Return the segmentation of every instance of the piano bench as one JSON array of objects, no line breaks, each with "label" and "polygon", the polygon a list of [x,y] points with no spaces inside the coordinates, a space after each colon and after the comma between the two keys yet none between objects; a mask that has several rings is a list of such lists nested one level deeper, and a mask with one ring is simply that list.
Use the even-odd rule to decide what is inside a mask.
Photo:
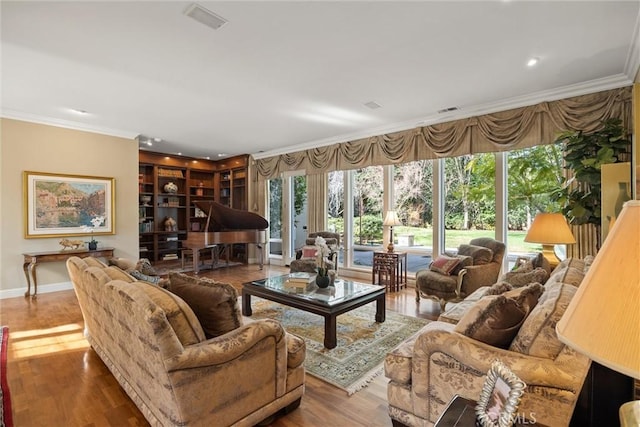
[{"label": "piano bench", "polygon": [[[198,249],[198,258],[204,265],[204,261],[202,261],[201,254],[205,253],[210,250],[211,262],[211,267],[214,268],[218,261],[218,256],[217,245],[210,245],[203,248]],[[185,270],[185,260],[190,257],[194,265],[194,270],[197,274],[199,265],[196,265],[194,258],[194,249],[190,248],[183,248],[181,252],[182,269]]]}]

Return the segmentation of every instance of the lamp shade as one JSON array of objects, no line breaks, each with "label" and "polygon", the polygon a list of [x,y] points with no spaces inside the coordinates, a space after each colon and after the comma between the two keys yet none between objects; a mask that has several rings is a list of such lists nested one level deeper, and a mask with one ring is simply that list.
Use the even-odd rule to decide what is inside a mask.
[{"label": "lamp shade", "polygon": [[640,200],[626,202],[621,213],[589,269],[580,286],[556,328],[559,340],[595,361],[623,374],[640,379]]},{"label": "lamp shade", "polygon": [[563,215],[559,213],[538,213],[534,219],[523,241],[534,243],[538,243],[551,245],[560,244],[572,244],[576,242],[574,237]]},{"label": "lamp shade", "polygon": [[396,211],[387,211],[383,224],[385,226],[391,226],[402,225],[401,221],[397,215]]}]

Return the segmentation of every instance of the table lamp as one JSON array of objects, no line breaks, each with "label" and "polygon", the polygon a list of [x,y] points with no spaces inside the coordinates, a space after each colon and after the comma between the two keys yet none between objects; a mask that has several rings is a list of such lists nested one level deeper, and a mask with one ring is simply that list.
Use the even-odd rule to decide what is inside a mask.
[{"label": "table lamp", "polygon": [[[560,340],[577,351],[584,354],[594,361],[625,375],[640,379],[640,201],[634,200],[625,203],[621,213],[607,237],[560,321],[556,324],[556,331]],[[623,427],[640,425],[640,400],[623,404],[620,410],[620,422]]]},{"label": "table lamp", "polygon": [[534,219],[524,239],[525,242],[536,243],[541,243],[543,248],[542,251],[543,256],[548,260],[552,268],[558,265],[560,261],[554,251],[554,245],[559,244],[574,244],[576,241],[563,215],[559,213],[538,213]]},{"label": "table lamp", "polygon": [[383,224],[385,226],[390,226],[390,241],[387,247],[389,253],[394,253],[394,243],[393,230],[393,226],[400,225],[402,224],[399,219],[396,212],[397,211],[387,211]]}]

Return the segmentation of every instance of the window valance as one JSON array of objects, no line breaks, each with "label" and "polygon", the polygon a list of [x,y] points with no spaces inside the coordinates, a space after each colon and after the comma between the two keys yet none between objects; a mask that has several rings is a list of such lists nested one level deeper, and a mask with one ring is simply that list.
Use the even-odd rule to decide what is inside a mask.
[{"label": "window valance", "polygon": [[591,132],[597,130],[604,120],[614,117],[622,119],[624,126],[631,130],[632,98],[632,86],[621,88],[528,106],[509,110],[381,135],[255,160],[259,179],[271,179],[286,171],[305,169],[308,175],[339,170],[350,170],[375,165],[398,164],[418,160],[452,157],[468,154],[505,151],[552,143],[559,132],[570,129]]}]

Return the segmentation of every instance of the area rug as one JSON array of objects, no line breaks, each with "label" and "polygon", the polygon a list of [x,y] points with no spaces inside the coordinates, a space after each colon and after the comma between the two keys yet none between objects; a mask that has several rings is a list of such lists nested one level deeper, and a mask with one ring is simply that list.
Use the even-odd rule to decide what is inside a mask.
[{"label": "area rug", "polygon": [[5,427],[11,427],[13,426],[10,394],[6,375],[7,359],[7,347],[9,334],[9,330],[7,326],[0,326],[0,426]]},{"label": "area rug", "polygon": [[287,331],[304,338],[307,348],[305,363],[306,372],[345,391],[350,395],[364,387],[378,375],[383,372],[383,364],[386,354],[429,322],[425,319],[420,319],[402,315],[390,311],[386,311],[386,320],[382,323],[375,322],[375,304],[369,304],[337,317],[337,347],[331,350],[324,348],[324,317],[258,298],[252,298],[253,319],[271,318],[280,321]]}]

